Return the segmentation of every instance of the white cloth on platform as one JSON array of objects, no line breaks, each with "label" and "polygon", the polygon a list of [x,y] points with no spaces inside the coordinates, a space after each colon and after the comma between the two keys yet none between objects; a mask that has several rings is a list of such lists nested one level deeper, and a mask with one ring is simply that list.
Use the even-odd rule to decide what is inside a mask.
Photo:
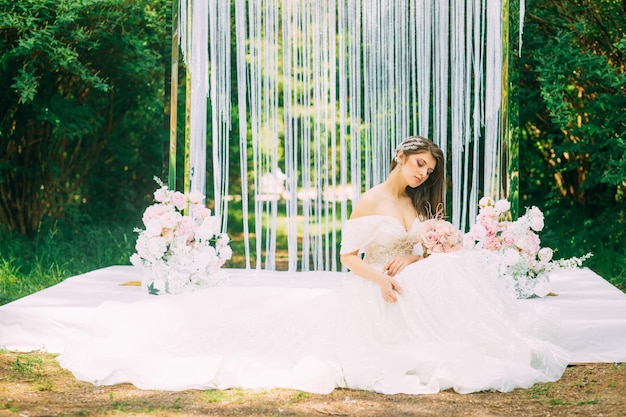
[{"label": "white cloth on platform", "polygon": [[[518,302],[505,290],[478,253],[469,250],[448,254],[435,254],[404,269],[396,278],[404,290],[396,304],[383,301],[378,285],[350,273],[346,274],[342,288],[229,287],[211,288],[181,295],[153,297],[130,303],[105,302],[93,312],[88,332],[67,343],[58,361],[79,379],[102,385],[130,382],[140,388],[172,390],[240,387],[247,388],[291,388],[325,394],[338,386],[387,393],[433,393],[450,388],[462,393],[490,390],[505,391],[559,379],[569,361],[569,353],[554,343],[559,337],[558,310]],[[368,216],[347,222],[343,232],[342,253],[364,249],[366,262],[380,268],[390,256],[411,253],[419,222],[407,231],[396,219],[386,216]]]}]

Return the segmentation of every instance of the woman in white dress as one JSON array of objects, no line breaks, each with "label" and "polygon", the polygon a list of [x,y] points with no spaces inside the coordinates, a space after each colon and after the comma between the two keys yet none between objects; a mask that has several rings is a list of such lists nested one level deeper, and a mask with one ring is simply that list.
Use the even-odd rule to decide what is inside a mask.
[{"label": "woman in white dress", "polygon": [[415,394],[432,393],[451,388],[462,394],[486,390],[509,391],[559,379],[569,361],[569,354],[555,344],[558,334],[558,318],[554,310],[534,311],[514,299],[476,250],[433,254],[424,259],[414,251],[420,224],[443,200],[443,170],[445,166],[442,151],[428,139],[411,136],[398,145],[388,180],[364,193],[342,231],[342,261],[352,272],[345,274],[344,285],[338,290],[254,287],[218,287],[175,296],[159,297],[133,303],[107,303],[98,308],[85,338],[69,342],[58,361],[79,379],[102,385],[130,382],[141,388],[175,390],[194,388],[291,388],[326,394],[337,387],[369,390],[389,394],[402,393]]},{"label": "woman in white dress", "polygon": [[[568,363],[569,354],[552,343],[558,338],[558,319],[556,311],[529,311],[530,306],[520,304],[503,286],[496,273],[476,250],[432,254],[425,259],[413,250],[417,242],[420,223],[433,215],[432,210],[443,206],[445,159],[439,147],[423,137],[408,137],[397,147],[388,179],[365,193],[353,210],[351,218],[343,228],[342,261],[353,273],[346,277],[344,287],[349,323],[359,322],[363,325],[360,334],[348,333],[353,341],[360,338],[369,346],[379,346],[388,364],[381,367],[378,382],[361,385],[358,381],[349,381],[348,386],[386,392],[429,393],[450,388],[462,393],[490,390],[509,391],[515,388],[558,379]],[[360,365],[342,361],[344,374],[350,377]]]}]

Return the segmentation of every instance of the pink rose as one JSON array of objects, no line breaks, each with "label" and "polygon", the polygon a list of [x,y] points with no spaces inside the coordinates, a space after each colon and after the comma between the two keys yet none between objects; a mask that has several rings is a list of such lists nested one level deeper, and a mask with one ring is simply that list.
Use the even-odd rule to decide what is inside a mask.
[{"label": "pink rose", "polygon": [[487,235],[487,231],[485,227],[481,224],[477,223],[473,225],[472,225],[468,234],[470,238],[476,241],[482,241]]},{"label": "pink rose", "polygon": [[494,236],[489,236],[484,242],[483,249],[492,250],[496,250],[500,249],[501,245],[500,239]]},{"label": "pink rose", "polygon": [[492,198],[487,196],[483,196],[479,201],[479,206],[483,208],[486,207],[495,205],[494,204],[494,202]]},{"label": "pink rose", "polygon": [[494,207],[496,212],[499,213],[504,213],[510,210],[510,202],[507,201],[509,200],[503,199],[496,202]]},{"label": "pink rose", "polygon": [[537,252],[539,248],[539,241],[537,236],[532,233],[516,237],[515,241],[515,245],[520,248],[524,252],[532,254]]},{"label": "pink rose", "polygon": [[192,213],[194,217],[203,220],[207,217],[211,215],[211,210],[208,208],[200,204],[194,204],[192,207]]},{"label": "pink rose", "polygon": [[182,193],[177,191],[171,195],[171,201],[174,206],[179,210],[181,211],[185,209],[187,205],[187,200],[186,196]]},{"label": "pink rose", "polygon": [[481,223],[482,221],[481,219],[497,218],[497,214],[495,209],[491,206],[486,206],[488,207],[481,208],[480,212],[477,218]]},{"label": "pink rose", "polygon": [[425,247],[430,249],[434,247],[437,243],[439,239],[439,237],[435,231],[433,230],[429,230],[421,234],[422,242]]},{"label": "pink rose", "polygon": [[532,253],[537,253],[540,249],[540,244],[541,242],[539,236],[535,234],[532,234]]},{"label": "pink rose", "polygon": [[145,226],[152,220],[158,219],[167,211],[166,207],[162,204],[154,204],[148,207],[147,207],[143,215],[142,220]]},{"label": "pink rose", "polygon": [[475,248],[476,244],[476,239],[475,239],[468,233],[463,236],[463,247],[466,248],[470,249]]},{"label": "pink rose", "polygon": [[444,252],[449,252],[459,250],[462,248],[463,240],[463,234],[455,227],[450,223],[444,220],[430,219],[423,223],[419,233],[419,237],[423,246],[429,253]]},{"label": "pink rose", "polygon": [[494,220],[492,219],[488,219],[481,223],[484,228],[485,228],[486,234],[487,237],[494,236],[496,235],[499,229],[498,223]]},{"label": "pink rose", "polygon": [[172,212],[167,212],[163,214],[160,218],[161,226],[166,229],[171,229],[171,230],[176,228],[182,216],[178,212],[170,211]]},{"label": "pink rose", "polygon": [[515,237],[512,232],[506,231],[501,234],[502,243],[508,245],[514,245],[515,243]]},{"label": "pink rose", "polygon": [[194,204],[198,204],[202,203],[205,197],[200,191],[196,190],[192,190],[189,194],[188,198],[190,202]]},{"label": "pink rose", "polygon": [[183,237],[184,237],[187,243],[191,242],[194,238],[195,232],[198,226],[196,222],[192,218],[188,216],[184,216],[180,221],[178,227],[178,234]]}]

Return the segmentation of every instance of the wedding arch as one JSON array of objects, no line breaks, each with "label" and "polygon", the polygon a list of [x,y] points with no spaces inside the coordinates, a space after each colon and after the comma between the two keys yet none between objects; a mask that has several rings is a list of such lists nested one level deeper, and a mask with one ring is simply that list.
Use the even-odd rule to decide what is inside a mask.
[{"label": "wedding arch", "polygon": [[[275,269],[278,235],[286,235],[289,270],[337,270],[341,224],[363,191],[385,179],[395,146],[407,135],[423,135],[436,141],[448,156],[448,218],[462,230],[475,221],[477,200],[483,195],[509,197],[517,209],[517,104],[515,98],[516,61],[521,51],[523,0],[172,0],[172,72],[170,132],[170,186],[176,182],[177,133],[179,46],[185,70],[184,189],[198,189],[214,201],[214,210],[222,219],[222,227],[228,231],[228,211],[237,203],[243,215],[241,228],[245,244],[246,267]],[[231,100],[231,88],[236,88],[236,100]],[[238,164],[238,174],[228,170]]]}]

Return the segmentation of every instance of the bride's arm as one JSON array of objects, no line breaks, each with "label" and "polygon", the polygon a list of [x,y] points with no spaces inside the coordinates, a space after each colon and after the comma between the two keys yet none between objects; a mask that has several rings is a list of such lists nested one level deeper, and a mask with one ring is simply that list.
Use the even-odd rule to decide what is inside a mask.
[{"label": "bride's arm", "polygon": [[[390,302],[397,302],[397,294],[401,293],[402,289],[394,277],[385,270],[381,271],[371,267],[359,255],[359,250],[352,250],[367,243],[364,238],[362,228],[353,228],[344,231],[342,243],[341,263],[349,269],[355,274],[365,279],[372,281],[380,286],[382,296],[385,301]],[[381,199],[378,193],[376,186],[362,195],[359,201],[352,211],[351,219],[356,219],[376,214],[381,211],[379,206]],[[344,252],[345,245],[345,240],[349,240],[348,249]],[[366,237],[371,239],[371,234]],[[352,236],[351,240],[348,236]]]},{"label": "bride's arm", "polygon": [[390,276],[394,276],[403,270],[407,266],[411,264],[420,260],[422,256],[416,255],[411,254],[409,255],[397,256],[389,260],[384,267],[384,271]]},{"label": "bride's arm", "polygon": [[358,250],[353,252],[342,254],[340,258],[342,264],[352,271],[352,272],[361,277],[372,281],[376,283],[380,286],[382,296],[385,301],[390,302],[397,302],[397,293],[402,293],[402,289],[397,281],[393,277],[373,268],[363,261],[358,254]]}]

